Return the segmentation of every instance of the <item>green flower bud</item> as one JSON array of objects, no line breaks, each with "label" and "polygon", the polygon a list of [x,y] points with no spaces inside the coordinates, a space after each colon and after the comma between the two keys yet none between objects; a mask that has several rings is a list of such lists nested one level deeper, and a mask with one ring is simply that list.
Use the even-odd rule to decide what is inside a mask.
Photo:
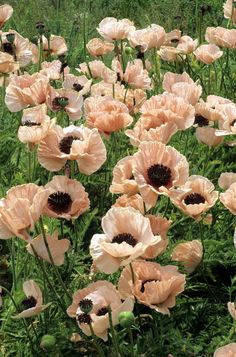
[{"label": "green flower bud", "polygon": [[134,54],[132,53],[134,52],[132,48],[128,46],[126,46],[125,49],[125,53],[128,55]]},{"label": "green flower bud", "polygon": [[44,335],[41,340],[40,347],[45,350],[51,350],[55,347],[56,343],[56,338],[52,335]]},{"label": "green flower bud", "polygon": [[134,312],[128,311],[123,311],[125,312],[120,312],[119,317],[118,317],[120,325],[125,328],[131,327],[131,326],[134,322],[135,321],[135,317],[133,313]]},{"label": "green flower bud", "polygon": [[45,26],[43,22],[42,21],[38,21],[40,22],[37,22],[35,26],[37,30],[40,35],[44,34],[45,30]]}]

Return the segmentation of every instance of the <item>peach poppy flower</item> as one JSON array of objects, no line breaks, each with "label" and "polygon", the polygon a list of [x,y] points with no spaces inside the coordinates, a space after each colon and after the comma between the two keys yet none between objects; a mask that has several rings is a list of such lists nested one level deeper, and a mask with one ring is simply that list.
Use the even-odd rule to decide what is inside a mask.
[{"label": "peach poppy flower", "polygon": [[103,56],[113,51],[114,47],[113,43],[103,41],[102,39],[98,38],[94,38],[90,40],[86,46],[87,49],[90,55],[96,57]]},{"label": "peach poppy flower", "polygon": [[45,76],[39,73],[37,73],[30,75],[28,73],[20,76],[14,75],[10,78],[10,82],[6,89],[5,103],[8,109],[12,112],[17,112],[29,106],[33,106],[45,103],[48,89],[48,85],[49,79]]},{"label": "peach poppy flower", "polygon": [[76,120],[80,119],[82,115],[83,97],[74,91],[75,90],[66,89],[60,88],[62,89],[55,89],[52,87],[50,85],[48,90],[47,97],[47,104],[50,109],[54,112],[59,112],[57,111],[63,110],[67,113],[68,117],[72,120]]},{"label": "peach poppy flower", "polygon": [[167,144],[173,135],[177,132],[178,128],[177,128],[176,124],[169,122],[160,124],[160,118],[155,117],[149,118],[141,117],[138,121],[133,129],[129,129],[124,132],[130,138],[130,142],[133,146],[138,147],[142,141],[158,141]]},{"label": "peach poppy flower", "polygon": [[164,44],[166,46],[172,46],[178,44],[180,40],[181,36],[181,31],[177,29],[175,29],[170,32],[166,33],[166,36]]},{"label": "peach poppy flower", "polygon": [[234,103],[231,100],[220,96],[214,95],[211,95],[207,96],[207,98],[206,103],[210,105],[211,107],[215,108],[219,106],[220,108],[220,106],[225,104]]},{"label": "peach poppy flower", "polygon": [[198,240],[194,240],[187,242],[178,244],[174,249],[172,252],[171,256],[171,260],[176,261],[182,262],[185,268],[188,273],[192,273],[200,263],[202,259],[203,252],[203,248],[202,243]]},{"label": "peach poppy flower", "polygon": [[183,292],[186,281],[185,280],[185,275],[178,272],[178,268],[172,265],[162,266],[160,264],[146,261],[136,261],[132,263],[133,274],[131,270],[130,266],[125,267],[120,277],[118,284],[118,289],[122,299],[133,296],[137,298],[139,302],[161,313],[170,315],[169,309],[175,306],[176,302],[176,296]]},{"label": "peach poppy flower", "polygon": [[115,194],[119,194],[121,193],[131,195],[138,193],[138,187],[133,177],[133,172],[132,174],[133,168],[134,160],[132,156],[126,156],[126,157],[118,161],[116,165],[113,170],[113,176],[112,183],[109,189],[111,193]]},{"label": "peach poppy flower", "polygon": [[229,104],[220,105],[219,108],[222,114],[222,116],[220,120],[219,121],[219,129],[216,133],[216,135],[221,136],[231,135],[235,135],[236,133],[236,105],[233,103],[227,103]]},{"label": "peach poppy flower", "polygon": [[224,138],[216,135],[216,129],[211,127],[197,127],[196,132],[196,137],[198,141],[210,147],[218,146],[219,145],[223,142]]},{"label": "peach poppy flower", "polygon": [[50,303],[44,305],[43,302],[42,292],[37,283],[32,280],[28,280],[23,283],[23,290],[26,296],[26,297],[21,303],[21,304],[24,309],[23,311],[18,314],[14,316],[11,317],[15,319],[22,318],[26,318],[31,317],[37,315],[46,309],[50,304]]},{"label": "peach poppy flower", "polygon": [[66,66],[64,70],[64,68],[62,68],[62,64],[61,61],[57,60],[55,60],[51,62],[44,61],[41,65],[42,70],[39,72],[46,76],[50,79],[53,80],[57,80],[61,79],[63,72],[65,74],[69,73],[70,70],[68,66]]},{"label": "peach poppy flower", "polygon": [[192,126],[194,122],[195,110],[193,106],[187,103],[184,99],[180,97],[176,97],[176,96],[170,93],[165,93],[159,95],[153,96],[144,103],[140,109],[143,118],[160,118],[160,123],[162,124],[167,122],[171,122],[175,124],[180,130],[184,130]]},{"label": "peach poppy flower", "polygon": [[[64,261],[64,256],[65,252],[67,252],[70,246],[70,242],[68,239],[64,239],[58,240],[58,232],[56,231],[51,235],[47,234],[46,239],[48,246],[48,249],[45,244],[44,238],[41,234],[34,238],[27,246],[27,250],[31,255],[35,256],[35,254],[42,259],[52,264],[52,262],[53,261],[54,264],[58,266],[63,265]],[[52,258],[52,261],[47,250],[49,249]]]},{"label": "peach poppy flower", "polygon": [[0,202],[0,239],[7,239],[13,236],[19,237],[27,241],[31,238],[27,230],[34,229],[34,224],[39,218],[47,201],[48,191],[43,188],[31,183],[13,187],[8,191],[5,199]]},{"label": "peach poppy flower", "polygon": [[35,144],[39,144],[48,134],[55,124],[55,118],[51,120],[49,116],[47,116],[47,108],[45,104],[43,104],[32,108],[24,109],[23,112],[23,116],[21,120],[21,125],[18,130],[18,137],[21,142],[25,143],[29,143],[33,148]]},{"label": "peach poppy flower", "polygon": [[81,63],[77,69],[76,67],[76,70],[85,74],[95,79],[103,79],[105,83],[110,83],[114,84],[115,83],[117,79],[117,75],[114,71],[107,67],[105,65],[101,60],[96,60],[86,63]]},{"label": "peach poppy flower", "polygon": [[41,142],[38,149],[38,159],[41,165],[49,171],[59,171],[66,164],[67,160],[76,160],[80,171],[86,175],[90,175],[98,170],[106,160],[106,148],[97,129],[90,129],[83,126],[76,127],[72,125],[66,128],[62,128],[56,124],[46,137]]},{"label": "peach poppy flower", "polygon": [[148,246],[151,246],[157,243],[162,239],[158,236],[154,236],[152,232],[149,220],[142,215],[139,211],[130,207],[120,208],[122,207],[112,207],[102,219],[102,227],[104,234],[96,234],[92,237],[90,245],[90,253],[93,259],[93,263],[95,267],[106,274],[110,274],[116,272],[120,267],[128,264],[135,259],[143,254]]},{"label": "peach poppy flower", "polygon": [[54,176],[51,181],[46,184],[45,187],[48,191],[48,195],[47,202],[44,208],[43,214],[50,217],[59,218],[64,218],[68,220],[77,218],[89,209],[90,201],[84,187],[81,183],[76,180],[70,179],[66,176]]},{"label": "peach poppy flower", "polygon": [[181,36],[178,43],[177,48],[179,50],[184,54],[191,54],[196,48],[198,44],[198,39],[194,40],[189,36],[184,35],[186,36]]},{"label": "peach poppy flower", "polygon": [[142,198],[139,194],[131,195],[132,196],[128,195],[125,194],[116,199],[115,204],[114,202],[113,207],[131,207],[137,210],[144,215],[144,203]]},{"label": "peach poppy flower", "polygon": [[221,57],[223,55],[223,51],[221,51],[219,47],[213,44],[203,44],[205,45],[201,45],[193,52],[198,61],[200,61],[206,64],[211,64]]},{"label": "peach poppy flower", "polygon": [[19,63],[15,62],[14,57],[8,53],[0,52],[0,73],[7,74],[13,72],[17,72],[15,71],[19,70]]},{"label": "peach poppy flower", "polygon": [[183,186],[181,186],[177,189],[172,190],[169,196],[173,204],[175,205],[183,212],[187,215],[197,220],[201,219],[202,214],[209,210],[210,208],[214,206],[218,198],[218,192],[214,190],[214,185],[206,178],[202,176],[198,175],[191,175],[188,179]]},{"label": "peach poppy flower", "polygon": [[224,14],[224,18],[229,19],[231,19],[234,24],[236,24],[236,10],[234,6],[235,6],[235,1],[233,0],[227,0],[223,5]]},{"label": "peach poppy flower", "polygon": [[147,248],[142,256],[142,258],[147,259],[152,259],[162,254],[166,249],[170,240],[167,237],[167,233],[169,229],[172,222],[171,220],[167,220],[167,219],[160,216],[148,215],[146,215],[150,222],[152,231],[154,235],[158,235],[161,237],[161,241],[154,245]]},{"label": "peach poppy flower", "polygon": [[181,50],[177,48],[169,46],[161,46],[159,50],[157,53],[161,58],[163,61],[172,62],[179,62],[183,60],[184,56]]},{"label": "peach poppy flower", "polygon": [[236,173],[230,172],[224,172],[223,174],[222,172],[218,180],[218,184],[220,188],[224,189],[228,189],[231,185],[232,184],[236,182]]},{"label": "peach poppy flower", "polygon": [[195,119],[194,124],[195,124],[201,127],[202,126],[207,126],[212,122],[216,122],[223,119],[224,117],[221,111],[216,107],[211,105],[210,102],[205,102],[201,101],[195,105]]},{"label": "peach poppy flower", "polygon": [[13,13],[13,9],[10,5],[6,4],[0,6],[0,27],[1,29],[6,22],[11,17]]},{"label": "peach poppy flower", "polygon": [[132,124],[133,118],[129,115],[129,111],[126,105],[116,100],[109,97],[99,97],[95,98],[91,97],[85,100],[84,105],[84,109],[86,117],[86,124],[91,128],[97,128],[98,130],[106,135],[110,135],[110,133],[118,131]]},{"label": "peach poppy flower", "polygon": [[227,209],[234,215],[236,215],[236,182],[235,182],[230,185],[230,186],[225,192],[220,194],[220,200]]},{"label": "peach poppy flower", "polygon": [[[30,41],[26,38],[22,37],[19,33],[14,30],[10,29],[8,32],[4,32],[1,34],[2,48],[3,51],[13,56],[16,62],[17,61],[18,62],[20,67],[24,67],[28,65],[31,62],[32,58],[32,52],[30,46]],[[8,41],[9,37],[12,37],[13,41]]]},{"label": "peach poppy flower", "polygon": [[228,310],[233,319],[236,320],[236,314],[235,303],[229,302],[228,301],[227,306]]},{"label": "peach poppy flower", "polygon": [[231,343],[217,349],[214,353],[213,357],[235,357],[236,355],[236,343]]},{"label": "peach poppy flower", "polygon": [[164,90],[177,96],[177,97],[181,97],[186,100],[186,101],[192,105],[195,105],[198,101],[202,93],[202,87],[194,82],[186,72],[182,74],[178,74],[170,72],[166,72],[164,76],[162,85]]},{"label": "peach poppy flower", "polygon": [[92,80],[88,80],[86,76],[76,76],[72,74],[66,74],[65,77],[63,84],[63,88],[68,89],[72,89],[78,93],[80,95],[85,95],[89,93],[92,82]]},{"label": "peach poppy flower", "polygon": [[169,195],[171,189],[177,186],[183,185],[187,180],[189,173],[189,167],[186,158],[175,149],[173,147],[167,146],[159,142],[142,142],[139,147],[139,151],[133,155],[134,159],[134,167],[133,172],[135,180],[139,187],[140,193],[148,209],[155,206],[159,194]]},{"label": "peach poppy flower", "polygon": [[236,29],[228,29],[221,27],[208,27],[205,34],[205,38],[208,42],[224,48],[228,48],[235,49],[236,47]]},{"label": "peach poppy flower", "polygon": [[[51,55],[55,55],[57,56],[65,54],[67,51],[68,50],[66,42],[64,38],[60,36],[58,36],[51,34],[50,37],[49,41],[50,43],[50,51]],[[48,40],[45,36],[42,36],[43,50],[47,53],[49,49]]]},{"label": "peach poppy flower", "polygon": [[160,26],[155,24],[151,24],[150,26],[144,29],[142,29],[130,32],[128,36],[128,40],[130,44],[133,48],[140,46],[142,52],[145,52],[153,48],[160,48],[160,46],[164,44],[165,38],[165,32],[164,28]]},{"label": "peach poppy flower", "polygon": [[[76,319],[79,326],[86,335],[89,336],[91,335],[90,323],[96,336],[100,337],[106,342],[108,338],[108,330],[110,326],[108,310],[111,310],[112,323],[113,327],[119,323],[118,318],[120,312],[125,311],[132,311],[134,305],[132,299],[127,298],[123,303],[120,298],[118,292],[113,284],[104,280],[100,280],[90,284],[85,288],[81,289],[74,293],[72,303],[67,310],[67,314],[71,317]],[[87,308],[92,310],[88,313],[82,312]]]},{"label": "peach poppy flower", "polygon": [[111,41],[118,40],[122,40],[128,37],[129,32],[136,30],[132,22],[128,19],[117,20],[116,18],[112,17],[105,17],[99,24],[97,30],[102,37],[106,40]]}]

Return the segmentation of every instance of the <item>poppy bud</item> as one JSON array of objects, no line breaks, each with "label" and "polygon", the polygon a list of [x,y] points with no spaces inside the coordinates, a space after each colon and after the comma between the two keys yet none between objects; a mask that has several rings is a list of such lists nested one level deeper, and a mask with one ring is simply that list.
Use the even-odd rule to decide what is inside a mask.
[{"label": "poppy bud", "polygon": [[40,21],[36,23],[35,26],[37,30],[40,35],[44,34],[45,30],[45,26],[43,22],[41,21]]},{"label": "poppy bud", "polygon": [[118,317],[120,325],[125,328],[132,327],[130,326],[134,323],[135,317],[133,313],[134,312],[127,311],[123,311],[125,312],[120,312],[119,317]]},{"label": "poppy bud", "polygon": [[44,335],[41,340],[40,347],[45,350],[52,350],[55,346],[56,342],[56,338],[52,335]]},{"label": "poppy bud", "polygon": [[132,55],[133,53],[133,49],[131,47],[127,46],[126,48],[125,46],[125,53],[128,55]]}]

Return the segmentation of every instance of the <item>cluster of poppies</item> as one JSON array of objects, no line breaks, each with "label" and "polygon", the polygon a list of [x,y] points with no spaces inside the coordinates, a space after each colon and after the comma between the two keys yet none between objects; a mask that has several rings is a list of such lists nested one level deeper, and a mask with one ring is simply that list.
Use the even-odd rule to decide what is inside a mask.
[{"label": "cluster of poppies", "polygon": [[[38,37],[36,43],[32,43],[14,30],[1,32],[0,67],[1,83],[5,90],[5,103],[10,112],[22,112],[21,123],[18,130],[18,139],[28,146],[29,152],[36,151],[39,164],[46,170],[58,173],[44,186],[28,183],[10,188],[5,197],[0,200],[0,239],[8,239],[15,236],[25,241],[27,252],[54,265],[63,265],[65,253],[70,249],[70,240],[58,237],[57,229],[49,235],[43,228],[42,217],[46,216],[58,219],[75,220],[89,210],[90,204],[89,194],[76,178],[76,172],[90,176],[104,166],[108,155],[105,143],[116,135],[129,137],[132,154],[119,159],[113,169],[110,193],[120,195],[102,219],[102,233],[92,235],[89,248],[93,263],[91,271],[112,274],[122,269],[117,286],[105,280],[99,280],[74,293],[72,304],[66,309],[69,316],[76,319],[81,330],[88,336],[94,334],[106,341],[110,324],[118,325],[120,312],[133,310],[134,302],[143,304],[162,314],[169,314],[176,303],[176,296],[183,292],[186,282],[185,276],[173,265],[160,266],[155,259],[164,252],[169,244],[167,234],[172,222],[163,216],[152,214],[157,206],[161,196],[165,197],[182,212],[197,222],[212,219],[209,211],[219,199],[232,214],[236,215],[236,174],[232,172],[221,173],[218,183],[225,192],[220,194],[209,179],[200,175],[190,175],[187,158],[173,147],[167,145],[177,132],[195,128],[197,140],[211,147],[222,144],[225,136],[236,134],[236,104],[229,99],[209,94],[205,100],[201,99],[204,89],[185,72],[178,74],[171,72],[162,73],[160,67],[161,61],[182,62],[189,56],[195,61],[210,65],[222,56],[224,48],[236,49],[236,30],[222,27],[207,27],[205,38],[208,44],[201,44],[177,30],[166,33],[163,27],[153,24],[146,28],[137,30],[129,19],[118,20],[110,17],[102,20],[97,29],[101,37],[90,40],[85,48],[94,60],[80,63],[78,68],[70,69],[67,60],[67,45],[62,37],[46,33],[43,22],[37,23]],[[172,252],[170,260],[181,262],[190,275],[202,261],[204,248],[200,240],[195,239],[177,245]],[[42,293],[37,283],[32,280],[24,281],[23,289],[27,298],[22,303],[26,308],[14,317],[34,316],[49,307],[49,303],[43,304]],[[224,5],[224,16],[234,23],[236,15],[232,0],[228,0]],[[13,10],[10,5],[1,5],[0,10],[0,22],[1,28],[12,14]],[[215,356],[228,356],[227,351],[236,351],[234,343],[216,351]],[[30,74],[24,70],[30,63],[38,64],[38,72]],[[234,303],[229,303],[228,307],[231,315],[236,318]],[[40,221],[42,230],[38,231]]]}]

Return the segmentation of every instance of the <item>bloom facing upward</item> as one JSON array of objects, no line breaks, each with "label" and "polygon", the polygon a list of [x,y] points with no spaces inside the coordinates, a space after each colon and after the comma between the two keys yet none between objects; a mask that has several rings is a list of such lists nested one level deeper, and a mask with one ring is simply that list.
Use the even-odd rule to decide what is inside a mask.
[{"label": "bloom facing upward", "polygon": [[201,219],[201,215],[211,208],[216,202],[218,198],[218,192],[214,190],[214,185],[206,178],[202,176],[198,175],[191,175],[188,179],[183,186],[181,186],[177,189],[172,190],[169,196],[172,202],[183,212],[187,215],[197,220]]},{"label": "bloom facing upward", "polygon": [[229,344],[228,344],[219,348],[214,352],[214,356],[212,357],[235,357],[236,355],[236,343],[231,343]]},{"label": "bloom facing upward", "polygon": [[155,206],[159,194],[169,194],[170,190],[177,186],[180,186],[186,182],[189,171],[189,167],[186,158],[175,149],[173,147],[167,146],[159,142],[144,142],[140,144],[138,153],[134,154],[134,169],[133,171],[135,180],[138,184],[141,195],[148,208]]},{"label": "bloom facing upward", "polygon": [[88,80],[86,76],[75,76],[72,74],[66,74],[65,77],[65,79],[63,83],[63,88],[68,89],[72,89],[78,93],[80,95],[84,95],[89,93],[92,81],[93,80]]},{"label": "bloom facing upward", "polygon": [[41,69],[42,68],[40,72],[41,73],[48,77],[49,79],[54,80],[58,80],[62,78],[63,74],[68,73],[69,73],[69,68],[68,66],[64,68],[63,69],[61,61],[57,60],[55,60],[51,62],[44,61],[41,65]]},{"label": "bloom facing upward", "polygon": [[13,13],[13,9],[10,5],[6,4],[0,6],[0,28],[2,28],[6,21],[11,17]]},{"label": "bloom facing upward", "polygon": [[46,137],[54,125],[55,123],[55,119],[50,120],[50,117],[46,115],[47,111],[47,106],[44,104],[32,108],[24,109],[23,112],[23,116],[21,120],[21,125],[18,130],[18,137],[20,141],[24,143],[28,143],[32,146],[40,143],[42,139]]},{"label": "bloom facing upward", "polygon": [[132,296],[136,297],[139,302],[152,308],[161,313],[170,315],[169,308],[175,307],[176,300],[176,296],[180,294],[184,290],[185,282],[185,275],[179,273],[177,267],[169,265],[165,266],[162,266],[156,263],[143,261],[136,261],[132,263],[133,275],[130,266],[125,267],[119,279],[118,288],[120,295],[122,299]]},{"label": "bloom facing upward", "polygon": [[93,259],[93,263],[99,270],[108,274],[116,272],[120,267],[128,264],[135,259],[143,254],[147,247],[156,244],[162,238],[153,235],[148,218],[143,217],[139,211],[129,207],[122,208],[118,207],[112,207],[102,219],[102,226],[104,234],[95,234],[92,238],[90,245],[90,253]]},{"label": "bloom facing upward", "polygon": [[201,242],[197,240],[187,242],[178,244],[174,249],[172,253],[171,258],[173,261],[177,261],[182,262],[188,273],[192,273],[200,263],[202,259],[203,251],[203,247]]},{"label": "bloom facing upward", "polygon": [[133,119],[129,114],[129,110],[125,104],[118,101],[109,97],[99,97],[95,98],[91,97],[85,100],[84,105],[84,109],[86,117],[86,121],[87,125],[91,128],[97,128],[98,130],[108,136],[111,132],[115,132],[128,126],[132,123]]},{"label": "bloom facing upward", "polygon": [[222,120],[224,117],[221,111],[216,107],[212,105],[208,102],[205,102],[201,101],[195,105],[195,119],[194,124],[195,124],[201,127],[202,126],[207,126],[211,123],[209,122],[216,122]]},{"label": "bloom facing upward", "polygon": [[97,30],[101,36],[105,39],[109,41],[120,40],[126,39],[129,33],[130,32],[136,30],[133,24],[134,23],[127,19],[117,20],[116,18],[110,17],[106,17],[100,22],[98,27]]},{"label": "bloom facing upward", "polygon": [[[134,306],[132,299],[128,298],[122,303],[117,290],[113,284],[109,282],[101,280],[90,284],[85,288],[74,293],[72,304],[67,308],[67,313],[71,318],[76,318],[79,326],[86,335],[90,336],[91,334],[90,323],[96,336],[100,337],[106,342],[108,338],[108,330],[110,325],[108,311],[111,310],[112,322],[113,326],[117,325],[119,313],[123,311],[132,311]],[[84,309],[88,307],[90,309],[90,313],[85,313]]]},{"label": "bloom facing upward", "polygon": [[118,161],[116,165],[113,170],[113,176],[112,183],[110,187],[110,192],[115,194],[119,194],[121,193],[131,195],[138,193],[138,187],[133,177],[133,173],[132,172],[133,168],[134,160],[132,156],[128,156]]},{"label": "bloom facing upward", "polygon": [[236,182],[235,182],[230,185],[230,186],[225,192],[220,194],[220,200],[227,209],[234,215],[236,215]]},{"label": "bloom facing upward", "polygon": [[43,213],[45,215],[56,218],[74,219],[79,217],[82,214],[89,209],[90,202],[87,193],[84,188],[82,184],[76,180],[70,179],[65,176],[54,176],[52,180],[46,184],[45,188],[46,188],[48,192],[48,196],[47,203],[44,208]]},{"label": "bloom facing upward", "polygon": [[213,44],[205,45],[207,44],[199,46],[194,52],[193,52],[197,59],[198,60],[206,64],[211,64],[214,62],[223,55],[223,51],[220,51],[220,48],[217,46]]},{"label": "bloom facing upward", "polygon": [[29,106],[33,106],[45,103],[48,89],[48,85],[49,79],[45,76],[39,73],[36,73],[32,75],[26,74],[19,76],[15,75],[11,77],[10,82],[6,89],[5,103],[8,108],[11,112],[17,112]]},{"label": "bloom facing upward", "polygon": [[90,40],[86,46],[87,49],[91,56],[97,57],[106,55],[107,54],[114,50],[114,46],[112,43],[103,41],[103,40],[98,38],[94,38]]},{"label": "bloom facing upward", "polygon": [[30,254],[35,256],[36,255],[42,259],[52,264],[52,262],[56,265],[59,266],[63,264],[64,262],[64,256],[65,252],[69,249],[70,245],[70,241],[68,239],[64,239],[58,240],[58,234],[56,230],[52,235],[47,234],[46,239],[48,246],[52,259],[50,257],[43,237],[41,234],[34,238],[27,246],[27,250]]},{"label": "bloom facing upward", "polygon": [[129,43],[130,43],[132,47],[142,46],[141,47],[141,51],[144,52],[149,50],[153,48],[160,48],[160,46],[164,43],[165,39],[165,32],[164,28],[160,26],[155,24],[151,24],[150,27],[130,32],[128,36]]},{"label": "bloom facing upward", "polygon": [[50,109],[54,112],[59,112],[57,111],[64,110],[67,114],[68,116],[71,120],[75,120],[80,119],[82,115],[83,97],[74,91],[69,89],[59,89],[55,90],[53,87],[49,86],[49,88],[47,96],[47,104]]},{"label": "bloom facing upward", "polygon": [[164,76],[162,85],[165,90],[170,93],[172,93],[178,97],[181,97],[186,100],[189,104],[194,105],[197,103],[202,93],[202,87],[194,82],[186,72],[182,74],[176,74],[171,72],[167,72]]},{"label": "bloom facing upward", "polygon": [[47,201],[48,191],[43,188],[36,185],[32,183],[12,187],[7,193],[6,198],[1,201],[0,214],[0,239],[7,239],[13,236],[19,237],[25,240],[29,240],[29,234],[26,230],[34,228],[34,224],[39,218]]},{"label": "bloom facing upward", "polygon": [[50,304],[50,303],[43,305],[43,299],[41,290],[37,284],[32,280],[28,280],[23,283],[23,290],[26,296],[26,297],[22,302],[21,304],[24,309],[23,311],[16,315],[11,318],[15,318],[14,319],[31,317],[36,315],[40,313],[47,308]]},{"label": "bloom facing upward", "polygon": [[90,129],[83,126],[76,127],[72,125],[66,128],[63,128],[58,125],[55,125],[48,135],[41,142],[38,149],[38,160],[43,167],[50,171],[58,171],[65,165],[67,160],[76,160],[80,171],[85,174],[90,175],[100,168],[106,160],[106,148],[97,129]]}]

